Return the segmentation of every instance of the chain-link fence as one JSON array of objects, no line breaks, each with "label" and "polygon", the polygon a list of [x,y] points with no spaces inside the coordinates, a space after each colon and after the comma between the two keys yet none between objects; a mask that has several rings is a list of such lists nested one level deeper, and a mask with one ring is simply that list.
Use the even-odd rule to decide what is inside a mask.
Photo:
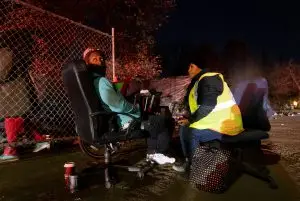
[{"label": "chain-link fence", "polygon": [[85,48],[90,47],[95,47],[100,48],[109,59],[111,55],[111,36],[54,14],[19,1],[9,0],[2,0],[0,3],[0,116],[0,122],[5,120],[6,129],[6,133],[0,132],[0,149],[7,142],[21,144],[35,142],[40,139],[45,139],[37,133],[49,135],[51,139],[66,139],[74,136],[74,124],[72,111],[63,87],[61,76],[61,70],[63,65],[70,60],[80,59]]}]

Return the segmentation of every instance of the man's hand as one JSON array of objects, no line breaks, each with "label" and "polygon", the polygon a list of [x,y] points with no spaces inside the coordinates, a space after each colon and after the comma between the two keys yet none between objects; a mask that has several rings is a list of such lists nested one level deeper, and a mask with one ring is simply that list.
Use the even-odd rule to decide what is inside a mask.
[{"label": "man's hand", "polygon": [[189,120],[187,119],[180,119],[178,122],[178,124],[182,126],[186,126],[190,124]]}]

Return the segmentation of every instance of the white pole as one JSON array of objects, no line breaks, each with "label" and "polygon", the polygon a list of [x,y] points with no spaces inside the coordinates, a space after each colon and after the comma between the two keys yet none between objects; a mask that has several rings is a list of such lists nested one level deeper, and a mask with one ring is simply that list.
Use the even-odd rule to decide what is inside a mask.
[{"label": "white pole", "polygon": [[113,75],[113,82],[117,82],[117,79],[115,75],[115,39],[114,28],[112,28],[112,61]]}]

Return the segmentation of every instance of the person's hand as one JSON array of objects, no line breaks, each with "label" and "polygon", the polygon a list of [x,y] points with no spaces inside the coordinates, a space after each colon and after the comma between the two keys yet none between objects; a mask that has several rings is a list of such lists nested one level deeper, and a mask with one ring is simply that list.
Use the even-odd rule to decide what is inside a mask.
[{"label": "person's hand", "polygon": [[178,122],[178,124],[182,126],[186,126],[189,125],[189,120],[187,119],[180,119]]}]

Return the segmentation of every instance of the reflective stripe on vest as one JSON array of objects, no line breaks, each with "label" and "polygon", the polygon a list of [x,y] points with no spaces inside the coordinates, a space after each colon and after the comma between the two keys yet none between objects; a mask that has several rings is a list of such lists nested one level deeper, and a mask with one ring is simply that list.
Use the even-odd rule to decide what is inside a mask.
[{"label": "reflective stripe on vest", "polygon": [[234,100],[230,100],[222,103],[217,104],[213,110],[211,111],[214,112],[219,111],[223,109],[231,108],[232,106],[236,105],[236,102]]},{"label": "reflective stripe on vest", "polygon": [[209,129],[214,130],[223,134],[231,135],[235,135],[243,131],[242,120],[241,114],[239,109],[227,84],[224,80],[222,75],[218,73],[204,73],[195,84],[190,92],[189,97],[189,104],[191,112],[193,113],[197,110],[199,106],[197,103],[198,93],[197,95],[198,84],[201,79],[207,76],[219,75],[223,83],[223,91],[221,95],[217,99],[217,104],[213,110],[205,117],[196,122],[192,123],[190,127],[198,129]]}]

